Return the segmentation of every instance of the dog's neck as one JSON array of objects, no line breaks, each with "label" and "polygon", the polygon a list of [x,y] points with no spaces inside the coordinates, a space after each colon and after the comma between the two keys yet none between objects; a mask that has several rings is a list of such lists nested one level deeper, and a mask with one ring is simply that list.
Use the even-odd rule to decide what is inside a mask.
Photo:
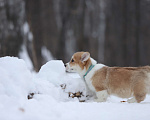
[{"label": "dog's neck", "polygon": [[85,66],[84,69],[80,69],[82,68],[78,69],[78,71],[77,71],[81,78],[83,78],[85,74],[86,74],[89,69],[91,65],[96,65],[98,63],[92,58],[90,58],[91,61],[89,65],[88,63],[87,69]]}]

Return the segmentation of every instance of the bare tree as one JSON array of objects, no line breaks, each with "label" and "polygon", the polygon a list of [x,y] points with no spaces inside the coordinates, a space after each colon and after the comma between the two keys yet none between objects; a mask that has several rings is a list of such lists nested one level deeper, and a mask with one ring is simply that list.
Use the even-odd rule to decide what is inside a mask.
[{"label": "bare tree", "polygon": [[24,1],[22,0],[1,0],[0,3],[0,56],[18,56],[19,50],[20,52],[21,45],[23,41],[23,35],[22,26],[24,22],[24,14],[25,16],[24,9]]}]

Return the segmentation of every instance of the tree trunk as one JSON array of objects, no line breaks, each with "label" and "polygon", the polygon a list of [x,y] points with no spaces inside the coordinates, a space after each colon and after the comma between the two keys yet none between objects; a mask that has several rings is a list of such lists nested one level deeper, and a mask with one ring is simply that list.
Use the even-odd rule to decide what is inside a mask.
[{"label": "tree trunk", "polygon": [[23,40],[23,35],[22,26],[24,22],[24,1],[22,0],[1,0],[0,3],[0,56],[18,56]]}]

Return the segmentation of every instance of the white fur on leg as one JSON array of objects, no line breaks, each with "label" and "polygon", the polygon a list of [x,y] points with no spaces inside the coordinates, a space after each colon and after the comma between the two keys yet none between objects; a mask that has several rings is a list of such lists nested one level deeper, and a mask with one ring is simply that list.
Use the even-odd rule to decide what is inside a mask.
[{"label": "white fur on leg", "polygon": [[108,93],[107,90],[103,90],[103,91],[96,92],[97,98],[99,98],[94,101],[98,102],[105,102],[106,101],[108,97]]},{"label": "white fur on leg", "polygon": [[137,99],[136,101],[135,97],[132,98],[127,100],[128,103],[137,103]]}]

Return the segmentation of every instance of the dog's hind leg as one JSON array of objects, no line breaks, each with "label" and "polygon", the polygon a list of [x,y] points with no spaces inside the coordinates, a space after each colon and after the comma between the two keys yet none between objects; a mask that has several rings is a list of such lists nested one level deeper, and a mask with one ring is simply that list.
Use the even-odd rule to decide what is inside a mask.
[{"label": "dog's hind leg", "polygon": [[96,92],[97,99],[94,101],[99,102],[105,102],[106,101],[108,97],[108,93],[107,90],[104,90]]},{"label": "dog's hind leg", "polygon": [[133,98],[128,100],[129,104],[130,103],[136,102],[139,103],[145,99],[147,91],[146,93],[146,86],[144,82],[140,82],[138,83],[137,83],[133,90],[134,92],[134,97]]}]

